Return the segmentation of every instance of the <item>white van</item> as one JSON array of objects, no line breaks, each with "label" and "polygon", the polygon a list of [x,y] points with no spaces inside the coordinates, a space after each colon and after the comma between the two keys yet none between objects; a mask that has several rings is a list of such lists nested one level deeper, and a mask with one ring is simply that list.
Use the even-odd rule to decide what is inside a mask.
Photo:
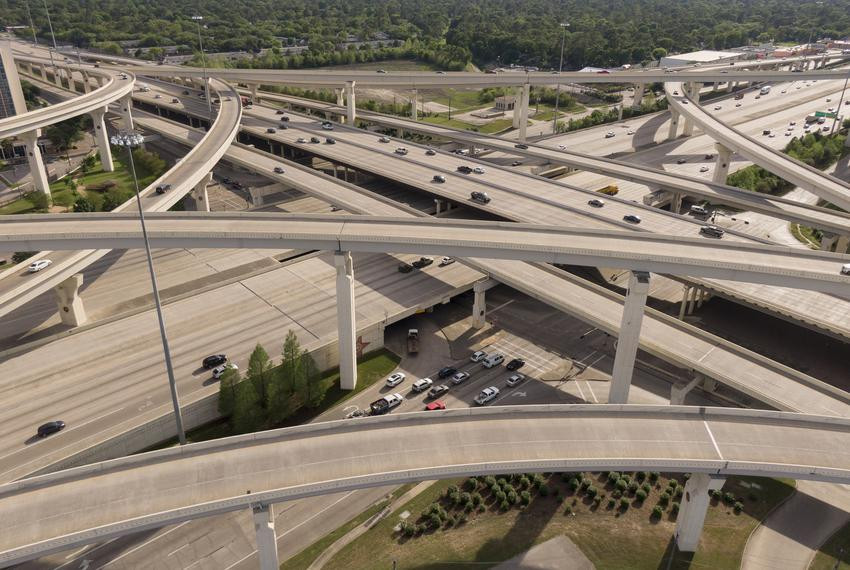
[{"label": "white van", "polygon": [[500,365],[504,360],[504,355],[497,353],[489,356],[481,362],[485,368],[491,368]]},{"label": "white van", "polygon": [[690,213],[694,215],[705,216],[709,215],[708,211],[705,207],[698,205],[692,205],[690,208]]}]

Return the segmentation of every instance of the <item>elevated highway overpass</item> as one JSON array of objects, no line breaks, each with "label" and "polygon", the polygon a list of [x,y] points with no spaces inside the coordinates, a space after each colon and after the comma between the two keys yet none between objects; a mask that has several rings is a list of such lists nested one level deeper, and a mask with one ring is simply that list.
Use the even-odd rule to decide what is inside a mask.
[{"label": "elevated highway overpass", "polygon": [[241,509],[253,509],[262,570],[278,567],[272,505],[282,501],[368,487],[450,477],[526,472],[652,470],[690,473],[678,516],[676,538],[680,550],[696,551],[709,500],[708,491],[719,487],[728,475],[749,475],[850,483],[850,420],[782,413],[717,408],[584,405],[496,406],[321,423],[227,438],[98,463],[0,486],[0,565],[9,565],[42,555],[133,532]]}]

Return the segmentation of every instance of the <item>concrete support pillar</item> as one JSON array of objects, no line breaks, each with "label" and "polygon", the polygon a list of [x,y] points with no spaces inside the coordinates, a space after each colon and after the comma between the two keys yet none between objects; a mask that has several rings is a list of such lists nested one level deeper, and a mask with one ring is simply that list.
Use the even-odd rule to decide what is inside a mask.
[{"label": "concrete support pillar", "polygon": [[685,382],[677,382],[671,386],[670,405],[683,405],[686,397],[690,392],[702,382],[704,378],[702,374],[697,372],[692,380]]},{"label": "concrete support pillar", "polygon": [[335,89],[336,99],[336,104],[339,106],[344,106],[345,104],[344,91],[343,89]]},{"label": "concrete support pillar", "polygon": [[681,192],[674,192],[671,203],[671,212],[677,214],[681,212],[683,196]]},{"label": "concrete support pillar", "polygon": [[838,237],[835,249],[836,253],[842,254],[847,253],[848,249],[848,244],[850,244],[850,236],[843,235]]},{"label": "concrete support pillar", "polygon": [[687,306],[688,298],[690,294],[691,287],[688,285],[684,285],[683,288],[682,299],[680,304],[679,319],[684,320],[685,315]]},{"label": "concrete support pillar", "polygon": [[277,541],[275,532],[273,510],[272,505],[252,505],[252,510],[257,543],[257,549],[259,560],[259,566],[260,570],[278,570],[280,565],[277,547]]},{"label": "concrete support pillar", "polygon": [[707,297],[707,292],[704,288],[700,288],[698,292],[697,298],[697,302],[696,306],[697,308],[701,308],[704,301]]},{"label": "concrete support pillar", "polygon": [[184,198],[184,206],[187,211],[196,211],[209,212],[210,210],[207,187],[212,181],[214,173],[210,172],[204,176]]},{"label": "concrete support pillar", "polygon": [[678,125],[680,116],[678,111],[674,109],[670,109],[670,115],[671,113],[668,135],[668,140],[675,140],[678,135]]},{"label": "concrete support pillar", "polygon": [[696,298],[699,287],[693,287],[690,292],[691,294],[687,313],[692,314],[694,310],[695,306]]},{"label": "concrete support pillar", "polygon": [[640,109],[642,101],[644,97],[645,93],[645,83],[639,83],[634,85],[634,94],[632,104],[632,109],[636,110]]},{"label": "concrete support pillar", "polygon": [[49,202],[51,198],[47,174],[45,169],[40,149],[36,143],[41,132],[37,129],[17,136],[25,143],[28,162],[35,189],[47,195]]},{"label": "concrete support pillar", "polygon": [[642,271],[631,271],[628,290],[626,294],[617,345],[608,400],[612,404],[628,404],[628,397],[640,335],[641,327],[646,299],[649,290],[650,274]]},{"label": "concrete support pillar", "polygon": [[53,67],[52,71],[53,73],[53,80],[54,84],[58,87],[63,88],[63,86],[60,71],[58,67]]},{"label": "concrete support pillar", "polygon": [[521,96],[518,103],[520,105],[519,114],[519,140],[523,142],[527,141],[527,134],[528,112],[530,92],[530,83],[525,83],[521,89]]},{"label": "concrete support pillar", "polygon": [[254,103],[259,104],[259,98],[258,91],[259,85],[255,83],[249,85],[251,93],[252,101]]},{"label": "concrete support pillar", "polygon": [[735,82],[731,81],[727,81],[727,85],[726,90],[727,93],[731,93],[733,91]]},{"label": "concrete support pillar", "polygon": [[727,179],[733,151],[720,143],[715,143],[715,147],[717,154],[714,171],[712,177],[713,182],[721,184],[725,184],[726,180]]},{"label": "concrete support pillar", "polygon": [[441,212],[441,205],[442,201],[440,199],[436,199],[434,200],[435,204],[435,216],[439,216]]},{"label": "concrete support pillar", "polygon": [[108,108],[106,107],[95,109],[90,114],[93,124],[94,133],[103,170],[106,172],[112,172],[114,169],[109,141],[104,118]]},{"label": "concrete support pillar", "polygon": [[675,536],[678,549],[683,552],[696,552],[710,499],[709,491],[720,489],[725,482],[725,478],[713,477],[705,473],[692,473],[685,486],[677,521]]},{"label": "concrete support pillar", "polygon": [[837,235],[830,233],[824,232],[821,241],[820,251],[832,251],[838,239]]},{"label": "concrete support pillar", "polygon": [[484,327],[486,323],[486,291],[498,283],[492,279],[488,279],[474,283],[473,289],[474,293],[474,298],[472,320],[472,327],[479,329]]},{"label": "concrete support pillar", "polygon": [[414,89],[412,94],[411,103],[411,117],[413,121],[418,121],[418,108],[417,110],[418,102],[418,90]]},{"label": "concrete support pillar", "polygon": [[[699,104],[701,83],[697,82],[690,82],[684,86],[687,95],[695,104]],[[688,117],[685,118],[683,133],[684,136],[690,136],[693,134],[694,126],[694,122]]]},{"label": "concrete support pillar", "polygon": [[355,81],[350,81],[346,83],[345,89],[346,109],[346,123],[351,126],[355,125],[356,112],[355,89]]},{"label": "concrete support pillar", "polygon": [[132,96],[129,94],[119,100],[121,111],[121,128],[125,130],[132,130],[134,125],[132,115]]},{"label": "concrete support pillar", "polygon": [[351,253],[347,251],[338,251],[333,254],[336,271],[337,316],[338,324],[340,383],[340,388],[344,390],[353,390],[356,386],[357,375],[356,360],[356,334],[353,266]]},{"label": "concrete support pillar", "polygon": [[519,129],[520,119],[519,115],[520,113],[519,102],[521,98],[521,88],[517,87],[518,88],[514,88],[514,93],[515,101],[513,110],[512,123],[512,129]]},{"label": "concrete support pillar", "polygon": [[90,88],[89,77],[87,73],[81,71],[82,79],[83,92],[88,93],[90,92]]},{"label": "concrete support pillar", "polygon": [[75,274],[58,285],[54,289],[59,313],[62,323],[71,326],[79,326],[83,324],[87,321],[87,317],[83,303],[78,293],[79,289],[83,282],[83,274]]}]

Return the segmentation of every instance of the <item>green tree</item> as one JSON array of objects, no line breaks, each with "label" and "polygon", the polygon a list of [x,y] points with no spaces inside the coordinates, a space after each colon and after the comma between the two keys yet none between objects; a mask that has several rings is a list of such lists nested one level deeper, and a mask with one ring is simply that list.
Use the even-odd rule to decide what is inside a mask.
[{"label": "green tree", "polygon": [[67,150],[76,142],[83,138],[83,134],[82,129],[84,124],[82,117],[75,117],[54,124],[44,129],[44,136],[50,140],[59,150]]},{"label": "green tree", "polygon": [[236,433],[248,433],[254,431],[263,425],[265,418],[262,410],[258,404],[258,396],[255,390],[252,382],[241,382],[237,386],[232,418],[232,424],[233,428]]},{"label": "green tree", "polygon": [[137,174],[139,178],[156,177],[165,172],[167,166],[164,160],[155,153],[140,148],[133,150],[133,158]]},{"label": "green tree", "polygon": [[238,385],[241,379],[238,370],[228,367],[225,371],[220,380],[219,387],[219,394],[218,409],[221,414],[226,417],[230,417],[234,412],[237,395]]},{"label": "green tree", "polygon": [[305,405],[310,408],[315,408],[319,407],[324,399],[329,388],[329,384],[322,381],[319,369],[313,357],[305,350],[302,354],[302,362],[301,366],[304,372],[305,380],[307,391]]},{"label": "green tree", "polygon": [[102,207],[103,211],[111,211],[128,200],[133,194],[128,190],[117,186],[111,188],[105,193]]},{"label": "green tree", "polygon": [[33,204],[35,210],[39,212],[45,212],[48,210],[50,203],[50,198],[43,192],[36,190],[23,193],[22,198]]},{"label": "green tree", "polygon": [[275,369],[276,373],[273,377],[273,383],[270,390],[269,414],[273,421],[282,421],[301,406],[296,387],[304,384],[299,378],[302,374],[301,365],[301,353],[300,344],[294,332],[290,330],[287,334],[282,351],[282,357],[281,364]]},{"label": "green tree", "polygon": [[75,212],[95,212],[96,210],[95,206],[88,198],[81,196],[74,201],[73,210]]},{"label": "green tree", "polygon": [[253,384],[258,397],[259,404],[264,408],[268,407],[270,396],[270,388],[272,381],[273,371],[273,364],[264,348],[258,342],[250,357],[247,373],[247,377]]},{"label": "green tree", "polygon": [[652,56],[654,60],[659,61],[668,55],[668,50],[662,47],[658,47],[652,50]]},{"label": "green tree", "polygon": [[35,255],[35,254],[39,252],[33,251],[28,251],[24,252],[16,252],[12,255],[12,259],[13,263],[20,263]]}]

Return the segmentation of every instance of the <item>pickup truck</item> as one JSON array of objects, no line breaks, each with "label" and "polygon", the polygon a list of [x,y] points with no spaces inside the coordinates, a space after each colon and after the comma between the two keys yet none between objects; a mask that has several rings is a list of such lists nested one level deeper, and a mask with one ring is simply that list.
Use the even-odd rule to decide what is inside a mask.
[{"label": "pickup truck", "polygon": [[414,354],[418,353],[419,349],[419,336],[418,329],[409,329],[407,337],[407,350],[409,354]]},{"label": "pickup truck", "polygon": [[370,408],[372,415],[380,415],[388,413],[393,408],[401,404],[404,400],[403,396],[398,393],[393,394],[389,394],[371,403]]}]

